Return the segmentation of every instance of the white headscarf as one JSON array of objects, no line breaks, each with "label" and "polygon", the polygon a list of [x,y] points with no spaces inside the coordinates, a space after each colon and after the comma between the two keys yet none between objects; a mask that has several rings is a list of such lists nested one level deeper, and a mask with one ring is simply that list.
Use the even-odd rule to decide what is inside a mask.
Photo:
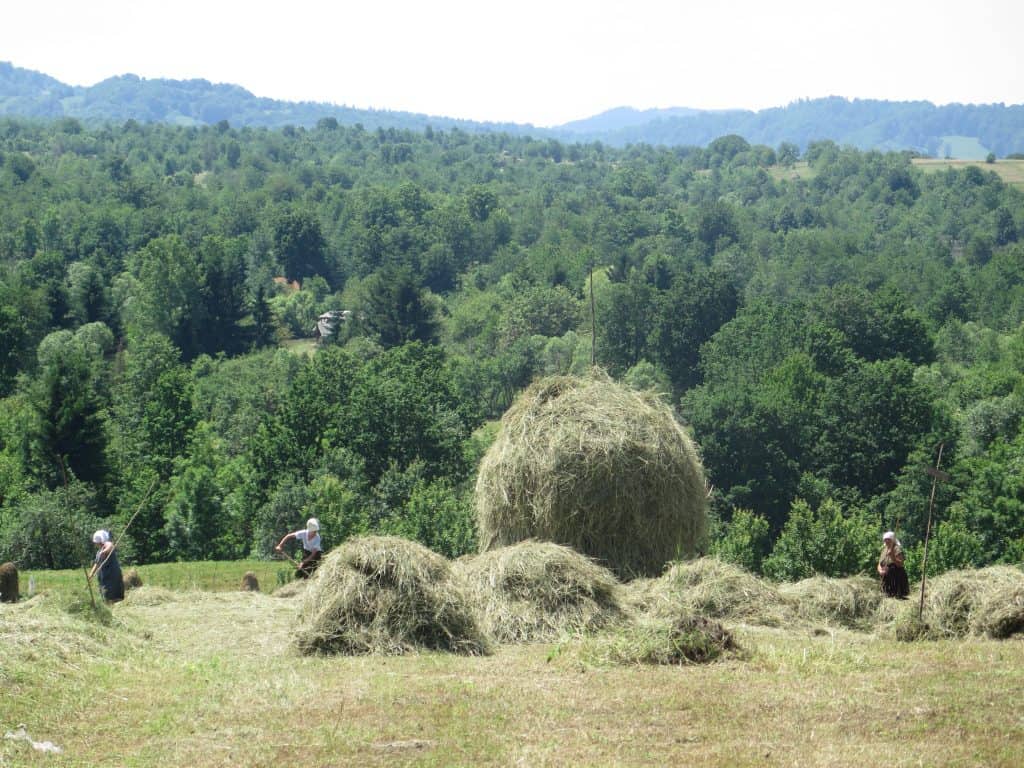
[{"label": "white headscarf", "polygon": [[310,518],[307,522],[307,532],[311,535],[319,532],[320,526],[317,518]]},{"label": "white headscarf", "polygon": [[889,539],[894,539],[895,545],[902,548],[900,541],[896,537],[894,531],[888,531],[883,534],[883,542]]},{"label": "white headscarf", "polygon": [[110,535],[108,531],[101,529],[95,532],[92,536],[92,542],[96,544],[102,544],[110,541]]}]

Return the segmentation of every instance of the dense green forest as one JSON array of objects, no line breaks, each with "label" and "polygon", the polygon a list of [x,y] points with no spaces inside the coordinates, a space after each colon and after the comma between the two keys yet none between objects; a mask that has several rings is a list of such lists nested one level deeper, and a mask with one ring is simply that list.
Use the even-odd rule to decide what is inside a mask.
[{"label": "dense green forest", "polygon": [[571,142],[597,142],[617,148],[639,143],[669,146],[705,146],[720,136],[736,134],[750,142],[776,146],[785,141],[804,149],[812,142],[827,139],[866,150],[911,150],[927,156],[983,159],[990,151],[1000,157],[1024,152],[1024,105],[985,104],[951,104],[938,106],[926,101],[902,102],[834,97],[810,99],[756,112],[742,109],[710,111],[682,107],[642,110],[623,107],[547,129],[526,125],[489,123],[396,111],[361,109],[349,106],[308,102],[289,102],[257,97],[240,86],[196,80],[145,79],[132,75],[113,77],[89,87],[70,86],[44,74],[0,62],[0,116],[52,118],[73,117],[88,125],[106,121],[161,122],[184,126],[214,125],[224,120],[237,127],[315,127],[322,120],[348,127],[360,124],[368,129],[425,130],[429,125],[435,130],[459,129],[468,132],[498,132]]},{"label": "dense green forest", "polygon": [[[120,528],[140,509],[123,547],[139,562],[266,555],[274,540],[312,514],[320,518],[329,547],[362,530],[409,535],[452,557],[475,547],[470,500],[476,465],[515,394],[539,375],[587,371],[592,357],[622,382],[663,392],[700,443],[713,490],[710,551],[775,578],[851,573],[870,568],[884,528],[896,528],[918,569],[933,465],[940,445],[949,481],[937,489],[938,524],[929,569],[1021,560],[1024,555],[1024,197],[983,165],[923,174],[904,153],[862,152],[830,141],[762,147],[728,134],[701,148],[610,147],[456,129],[419,132],[339,126],[336,121],[279,129],[125,124],[89,126],[67,117],[50,121],[0,118],[0,555],[27,567],[75,567],[94,526]],[[318,315],[332,309],[352,312],[323,345],[310,342]]]}]

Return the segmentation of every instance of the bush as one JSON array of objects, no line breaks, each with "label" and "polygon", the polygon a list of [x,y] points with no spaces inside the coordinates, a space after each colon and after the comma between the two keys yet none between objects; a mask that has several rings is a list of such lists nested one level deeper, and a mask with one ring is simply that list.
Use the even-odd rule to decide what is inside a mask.
[{"label": "bush", "polygon": [[761,573],[763,560],[767,552],[769,543],[769,524],[766,519],[748,510],[737,509],[721,537],[712,542],[710,554],[720,560],[737,565],[753,573]]},{"label": "bush", "polygon": [[846,515],[839,504],[827,499],[816,511],[800,499],[792,504],[789,517],[770,555],[763,563],[764,574],[773,579],[794,581],[807,578],[817,574],[834,577],[843,577],[865,572],[872,567],[876,559],[877,530],[864,510],[856,510]]}]

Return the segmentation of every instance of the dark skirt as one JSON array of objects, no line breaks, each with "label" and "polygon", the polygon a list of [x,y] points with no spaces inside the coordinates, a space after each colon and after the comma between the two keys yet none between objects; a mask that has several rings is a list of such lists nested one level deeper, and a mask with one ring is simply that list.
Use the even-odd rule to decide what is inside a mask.
[{"label": "dark skirt", "polygon": [[321,550],[306,554],[295,573],[295,578],[309,578],[318,566],[322,556]]},{"label": "dark skirt", "polygon": [[[97,576],[100,592],[104,600],[113,602],[123,600],[124,596],[124,584],[121,568],[115,551],[111,553],[99,570]],[[98,553],[97,562],[101,561]]]},{"label": "dark skirt", "polygon": [[896,565],[889,565],[886,574],[882,577],[881,586],[883,593],[889,597],[902,598],[907,598],[910,592],[908,576],[904,567]]}]

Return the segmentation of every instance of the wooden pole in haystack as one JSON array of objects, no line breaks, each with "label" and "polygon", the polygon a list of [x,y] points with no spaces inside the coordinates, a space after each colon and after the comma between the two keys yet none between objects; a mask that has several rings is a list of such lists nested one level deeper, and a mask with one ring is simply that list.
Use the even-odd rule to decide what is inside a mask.
[{"label": "wooden pole in haystack", "polygon": [[938,482],[947,482],[951,477],[940,469],[944,447],[944,443],[940,443],[938,455],[935,467],[928,467],[925,472],[932,477],[932,483],[922,560],[922,572],[919,611],[919,619],[923,619],[923,612],[925,596],[926,574],[928,547],[932,522],[935,496]]},{"label": "wooden pole in haystack", "polygon": [[590,263],[589,286],[591,310],[592,332],[592,344],[591,367],[593,368],[596,364],[596,314],[593,281],[593,270],[594,264],[592,260]]}]

